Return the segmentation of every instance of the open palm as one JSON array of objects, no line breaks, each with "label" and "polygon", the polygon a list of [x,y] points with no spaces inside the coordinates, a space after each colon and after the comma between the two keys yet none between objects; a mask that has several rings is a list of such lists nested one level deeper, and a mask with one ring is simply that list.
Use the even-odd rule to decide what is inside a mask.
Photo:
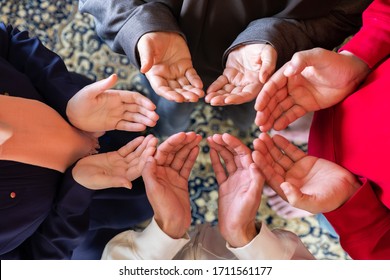
[{"label": "open palm", "polygon": [[349,95],[360,83],[366,76],[369,70],[366,64],[359,59],[351,55],[344,55],[319,48],[309,50],[296,53],[293,58],[274,74],[261,90],[257,98],[255,107],[257,114],[255,121],[263,132],[267,131],[272,128],[276,130],[281,130],[287,127],[291,123],[308,112],[311,112],[330,107],[341,101]]},{"label": "open palm", "polygon": [[[253,162],[251,156],[251,150],[247,147],[238,139],[228,134],[220,135],[216,134],[208,138],[210,149],[210,157],[219,187],[218,211],[219,221],[219,226],[221,233],[229,244],[235,247],[241,247],[245,245],[256,235],[255,220],[257,211],[260,205],[262,188],[264,183],[264,179]],[[224,165],[222,163],[220,158],[222,158]]]},{"label": "open palm", "polygon": [[200,98],[204,96],[203,85],[201,80],[193,66],[191,56],[187,45],[182,36],[176,33],[164,32],[151,32],[142,36],[138,44],[138,50],[141,62],[141,72],[145,74],[155,92],[168,100],[178,102],[197,102]]},{"label": "open palm", "polygon": [[326,212],[334,210],[343,204],[356,190],[359,186],[358,182],[354,175],[342,167],[332,162],[322,159],[307,155],[302,151],[280,135],[275,135],[272,140],[266,133],[262,133],[259,138],[254,141],[254,146],[253,159],[265,176],[268,185],[272,188],[283,198],[295,207],[314,213]]},{"label": "open palm", "polygon": [[248,44],[250,45],[241,46],[234,50],[229,54],[223,74],[215,81],[210,86],[207,91],[205,101],[214,106],[220,106],[245,103],[254,100],[257,96],[266,80],[275,69],[277,56],[275,50],[272,46],[265,44]]},{"label": "open palm", "polygon": [[185,133],[181,132],[170,137],[159,146],[154,157],[149,157],[142,174],[145,184],[147,195],[153,209],[156,222],[165,233],[173,238],[180,238],[187,231],[191,221],[191,213],[188,189],[188,179],[196,159],[199,152],[198,145],[202,137],[192,132]]},{"label": "open palm", "polygon": [[68,101],[66,113],[71,123],[79,129],[90,132],[103,132],[112,130],[141,131],[145,130],[147,126],[154,127],[159,117],[155,112],[156,106],[146,97],[139,93],[123,90],[119,90],[111,89],[115,84],[117,80],[117,75],[111,75],[109,78],[93,83],[85,87],[78,92]]}]

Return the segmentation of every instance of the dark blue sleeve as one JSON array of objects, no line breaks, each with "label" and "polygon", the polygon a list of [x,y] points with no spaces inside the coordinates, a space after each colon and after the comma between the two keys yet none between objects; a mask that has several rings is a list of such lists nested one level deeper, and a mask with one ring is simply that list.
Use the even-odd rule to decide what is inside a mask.
[{"label": "dark blue sleeve", "polygon": [[37,231],[23,243],[19,251],[21,259],[70,259],[75,248],[82,242],[89,227],[89,206],[94,192],[78,184],[72,177],[72,168],[69,168],[64,175],[63,181],[58,191],[51,210],[45,220],[39,227]]},{"label": "dark blue sleeve", "polygon": [[65,65],[62,59],[56,54],[45,47],[38,38],[30,38],[28,32],[19,30],[9,25],[0,24],[0,56],[9,62],[14,68],[28,77],[33,85],[44,99],[46,104],[58,111],[66,120],[66,109],[67,103],[71,97],[85,85],[74,80]]}]

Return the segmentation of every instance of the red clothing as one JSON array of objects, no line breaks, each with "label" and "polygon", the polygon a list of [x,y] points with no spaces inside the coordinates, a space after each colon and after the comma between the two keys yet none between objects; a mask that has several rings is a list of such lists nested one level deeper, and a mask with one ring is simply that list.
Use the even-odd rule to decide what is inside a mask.
[{"label": "red clothing", "polygon": [[377,63],[389,55],[390,51],[390,0],[375,0],[366,10],[363,14],[363,25],[361,29],[342,49],[348,50],[367,63],[370,67],[374,67]]},{"label": "red clothing", "polygon": [[331,108],[317,112],[314,117],[309,138],[309,154],[330,160],[344,167],[361,178],[362,186],[346,203],[339,208],[324,214],[340,236],[341,245],[353,259],[390,259],[390,181],[387,175],[389,167],[390,152],[388,148],[390,141],[390,74],[390,60],[388,56],[390,52],[390,0],[377,0],[363,13],[364,27],[343,49],[350,51],[361,58],[372,66],[385,59],[368,77],[362,86],[354,93],[341,103]]}]

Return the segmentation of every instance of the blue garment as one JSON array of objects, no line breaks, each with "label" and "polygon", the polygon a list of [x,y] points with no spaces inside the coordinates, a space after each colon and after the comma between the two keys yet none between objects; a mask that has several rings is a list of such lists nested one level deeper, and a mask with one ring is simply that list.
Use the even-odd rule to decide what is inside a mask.
[{"label": "blue garment", "polygon": [[[64,174],[50,169],[11,161],[0,161],[0,259],[71,259],[74,250],[78,247],[83,248],[81,255],[87,259],[99,259],[103,248],[93,242],[85,246],[90,236],[103,228],[109,238],[113,237],[119,227],[123,231],[153,215],[144,190],[142,179],[133,184],[133,190],[123,189],[111,189],[99,191],[92,191],[78,184],[72,177],[72,166]],[[86,85],[86,81],[82,81],[67,71],[65,64],[60,57],[43,46],[37,38],[29,38],[28,34],[0,23],[0,94],[39,100],[53,108],[67,120],[65,111],[68,100],[78,91]],[[112,131],[101,138],[102,152],[116,150],[138,135],[133,133]]]}]

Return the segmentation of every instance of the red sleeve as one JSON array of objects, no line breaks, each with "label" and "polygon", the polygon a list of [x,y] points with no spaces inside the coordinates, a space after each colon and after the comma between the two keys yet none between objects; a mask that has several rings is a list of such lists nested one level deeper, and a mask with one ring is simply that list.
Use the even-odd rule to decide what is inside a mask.
[{"label": "red sleeve", "polygon": [[361,179],[363,186],[356,192],[352,198],[339,208],[330,212],[324,214],[339,235],[341,245],[346,252],[354,259],[390,259],[390,210],[381,203],[377,196],[373,187],[367,179]]},{"label": "red sleeve", "polygon": [[345,50],[349,51],[367,63],[371,69],[373,67],[379,62],[390,54],[390,4],[389,0],[375,0],[365,11],[363,14],[363,25],[360,31],[343,47],[339,50]]}]

